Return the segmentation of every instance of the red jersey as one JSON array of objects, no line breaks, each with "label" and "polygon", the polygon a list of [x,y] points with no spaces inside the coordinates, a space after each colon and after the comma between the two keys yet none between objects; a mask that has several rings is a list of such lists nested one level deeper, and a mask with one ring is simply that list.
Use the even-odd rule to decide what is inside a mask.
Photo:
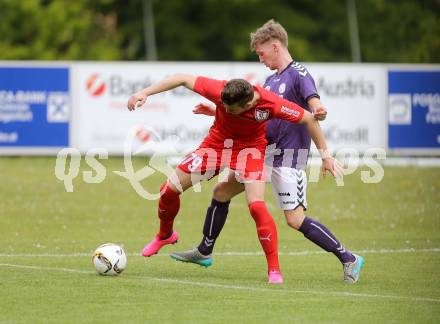
[{"label": "red jersey", "polygon": [[[266,121],[272,118],[284,119],[297,123],[303,118],[304,111],[301,107],[278,96],[260,87],[254,86],[254,90],[260,94],[260,98],[255,106],[251,109],[238,115],[227,113],[221,99],[221,93],[227,81],[221,81],[198,76],[193,90],[216,104],[216,111],[215,120],[207,136],[197,149],[186,157],[177,167],[185,173],[199,173],[209,179],[225,167],[235,170],[241,179],[248,181],[264,179],[264,161],[266,145]],[[232,147],[225,144],[227,139],[233,139]]]},{"label": "red jersey", "polygon": [[253,89],[261,95],[255,107],[243,113],[236,115],[227,112],[221,100],[221,92],[227,82],[203,77],[197,77],[194,87],[194,91],[211,101],[216,105],[216,113],[214,123],[210,129],[207,137],[200,147],[223,148],[224,139],[233,139],[233,148],[236,149],[247,147],[252,147],[265,148],[267,143],[266,136],[266,121],[273,118],[282,119],[297,123],[301,120],[304,114],[304,109],[292,102],[288,101],[269,91],[255,85]]}]

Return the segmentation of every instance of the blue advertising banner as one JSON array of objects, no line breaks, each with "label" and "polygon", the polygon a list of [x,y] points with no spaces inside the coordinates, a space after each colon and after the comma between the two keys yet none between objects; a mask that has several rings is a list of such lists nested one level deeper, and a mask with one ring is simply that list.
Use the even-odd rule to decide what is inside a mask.
[{"label": "blue advertising banner", "polygon": [[432,149],[436,152],[440,147],[440,71],[417,71],[388,71],[388,104],[389,110],[388,139],[389,149]]},{"label": "blue advertising banner", "polygon": [[69,125],[70,113],[69,82],[69,69],[62,67],[0,67],[0,147],[64,147],[69,146]]}]

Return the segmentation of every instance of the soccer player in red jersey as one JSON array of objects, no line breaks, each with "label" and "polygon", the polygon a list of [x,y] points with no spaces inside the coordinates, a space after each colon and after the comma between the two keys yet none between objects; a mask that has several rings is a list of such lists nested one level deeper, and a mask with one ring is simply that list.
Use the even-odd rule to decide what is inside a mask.
[{"label": "soccer player in red jersey", "polygon": [[158,209],[160,224],[159,232],[153,240],[145,246],[142,252],[142,256],[151,256],[157,253],[164,245],[177,243],[178,233],[173,230],[174,219],[179,211],[180,201],[180,194],[200,181],[210,179],[225,167],[235,171],[237,178],[244,183],[249,210],[256,224],[258,237],[265,254],[268,266],[268,283],[282,283],[283,279],[280,271],[278,259],[277,232],[274,221],[267,209],[264,200],[264,160],[266,145],[266,121],[273,118],[283,119],[295,123],[305,124],[315,144],[322,154],[323,168],[334,175],[342,175],[342,168],[339,162],[329,155],[321,128],[313,115],[299,106],[257,86],[253,86],[245,80],[235,79],[228,82],[185,74],[176,74],[140,91],[129,98],[127,107],[131,111],[144,104],[149,96],[183,86],[205,97],[216,105],[216,113],[214,122],[207,136],[196,150],[185,158],[162,186]]},{"label": "soccer player in red jersey", "polygon": [[[330,229],[316,219],[305,215],[307,208],[307,181],[306,168],[311,142],[307,129],[304,125],[296,124],[280,119],[271,119],[267,124],[266,137],[270,145],[267,149],[265,163],[267,168],[266,176],[271,182],[274,195],[278,206],[283,212],[288,225],[303,234],[306,238],[326,251],[334,254],[342,264],[344,282],[355,283],[359,280],[361,271],[365,261],[363,257],[352,252],[343,245]],[[272,19],[250,34],[250,48],[258,54],[259,61],[271,70],[276,71],[266,79],[263,87],[283,98],[297,104],[313,113],[316,120],[323,121],[326,117],[327,111],[322,104],[312,76],[305,66],[293,60],[288,48],[288,34],[282,25]],[[214,262],[211,258],[216,241],[226,221],[230,202],[233,197],[244,191],[243,185],[235,181],[218,183],[214,188],[211,203],[207,209],[203,230],[203,237],[198,247],[191,250],[179,252],[173,252],[170,256],[179,261],[202,265]],[[206,104],[198,104],[192,112],[214,116],[216,108]]]}]

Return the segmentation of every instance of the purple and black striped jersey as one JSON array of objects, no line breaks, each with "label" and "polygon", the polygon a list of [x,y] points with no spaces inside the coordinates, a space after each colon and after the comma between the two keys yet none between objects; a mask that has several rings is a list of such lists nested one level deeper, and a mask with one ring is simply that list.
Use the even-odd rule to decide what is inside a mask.
[{"label": "purple and black striped jersey", "polygon": [[[269,144],[275,144],[277,149],[281,149],[281,154],[275,156],[273,164],[274,167],[283,166],[304,169],[307,162],[307,154],[300,154],[300,159],[298,159],[298,153],[301,149],[304,153],[310,149],[311,139],[305,125],[297,124],[278,119],[268,120],[266,135]],[[315,97],[319,98],[313,78],[303,65],[296,62],[292,62],[279,74],[275,73],[267,78],[263,87],[269,90],[288,100],[297,104],[305,109],[310,111],[307,102],[310,98]]]}]

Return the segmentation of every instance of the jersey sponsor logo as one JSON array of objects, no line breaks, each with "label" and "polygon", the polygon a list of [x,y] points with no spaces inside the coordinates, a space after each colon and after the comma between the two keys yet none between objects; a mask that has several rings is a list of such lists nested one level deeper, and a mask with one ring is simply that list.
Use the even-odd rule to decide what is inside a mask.
[{"label": "jersey sponsor logo", "polygon": [[299,117],[300,113],[300,112],[289,108],[284,106],[281,107],[281,112],[286,113],[284,114],[290,115],[294,117]]},{"label": "jersey sponsor logo", "polygon": [[277,194],[280,196],[290,196],[290,192],[281,192]]},{"label": "jersey sponsor logo", "polygon": [[300,75],[304,77],[306,76],[308,72],[307,72],[306,68],[299,63],[297,62],[293,62],[291,66],[296,70],[297,70]]},{"label": "jersey sponsor logo", "polygon": [[267,110],[261,110],[257,109],[255,110],[255,114],[254,116],[256,121],[260,122],[263,121],[267,120],[269,117],[269,111]]}]

